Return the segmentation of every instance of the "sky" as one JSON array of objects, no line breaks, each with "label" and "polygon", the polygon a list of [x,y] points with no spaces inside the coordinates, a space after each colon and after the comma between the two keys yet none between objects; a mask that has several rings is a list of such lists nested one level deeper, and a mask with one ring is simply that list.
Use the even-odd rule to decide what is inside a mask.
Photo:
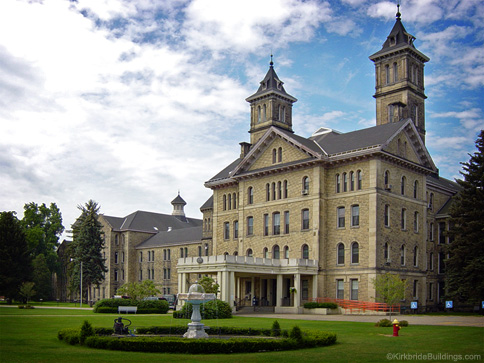
[{"label": "sky", "polygon": [[[355,0],[324,1],[312,0],[82,0],[1,0],[0,5],[0,211],[16,211],[18,218],[22,218],[25,203],[57,203],[67,230],[80,214],[78,207],[93,198],[100,206],[103,214],[122,217],[139,210],[170,214],[173,208],[170,203],[179,193],[187,203],[185,210],[187,217],[202,218],[200,207],[212,194],[203,184],[239,156],[241,142],[248,142],[250,107],[244,99],[256,92],[269,67],[270,57],[273,53],[274,67],[287,92],[298,99],[293,108],[293,128],[296,134],[307,137],[322,126],[345,132],[375,126],[374,65],[367,57],[381,49],[395,22],[396,2]],[[415,47],[431,59],[425,66],[426,118],[426,145],[442,176],[452,180],[459,177],[460,163],[469,160],[468,153],[474,153],[476,136],[484,126],[484,7],[480,0],[409,0],[400,2],[402,21],[407,31],[416,37]]]}]

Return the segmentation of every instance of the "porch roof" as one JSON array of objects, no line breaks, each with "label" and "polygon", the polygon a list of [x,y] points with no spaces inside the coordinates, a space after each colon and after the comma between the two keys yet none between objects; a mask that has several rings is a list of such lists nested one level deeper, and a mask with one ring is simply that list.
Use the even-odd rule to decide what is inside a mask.
[{"label": "porch roof", "polygon": [[315,275],[318,273],[318,260],[302,259],[273,259],[243,256],[225,255],[219,255],[215,256],[190,257],[178,259],[177,270],[178,273],[204,273],[224,271],[229,271],[253,274],[292,274],[297,273]]}]

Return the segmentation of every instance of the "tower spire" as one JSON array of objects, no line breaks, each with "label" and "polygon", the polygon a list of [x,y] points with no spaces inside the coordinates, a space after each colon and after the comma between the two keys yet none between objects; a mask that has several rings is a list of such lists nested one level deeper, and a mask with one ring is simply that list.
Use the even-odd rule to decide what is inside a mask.
[{"label": "tower spire", "polygon": [[398,4],[397,2],[397,8],[396,19],[401,19],[400,6],[399,2]]}]

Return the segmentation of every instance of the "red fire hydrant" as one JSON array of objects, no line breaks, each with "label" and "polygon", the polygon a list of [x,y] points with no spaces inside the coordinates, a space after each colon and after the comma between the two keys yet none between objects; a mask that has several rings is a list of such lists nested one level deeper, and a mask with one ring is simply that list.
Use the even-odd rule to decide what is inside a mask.
[{"label": "red fire hydrant", "polygon": [[399,334],[398,333],[401,328],[399,325],[399,323],[397,319],[395,319],[392,324],[393,324],[393,336],[399,336]]}]

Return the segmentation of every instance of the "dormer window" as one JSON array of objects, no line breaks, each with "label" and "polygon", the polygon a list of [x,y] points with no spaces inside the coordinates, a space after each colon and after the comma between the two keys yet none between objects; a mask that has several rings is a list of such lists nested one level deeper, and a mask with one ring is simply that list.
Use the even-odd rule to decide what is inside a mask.
[{"label": "dormer window", "polygon": [[390,36],[392,37],[389,37],[390,42],[390,46],[394,46],[396,43],[396,38],[394,36]]}]

